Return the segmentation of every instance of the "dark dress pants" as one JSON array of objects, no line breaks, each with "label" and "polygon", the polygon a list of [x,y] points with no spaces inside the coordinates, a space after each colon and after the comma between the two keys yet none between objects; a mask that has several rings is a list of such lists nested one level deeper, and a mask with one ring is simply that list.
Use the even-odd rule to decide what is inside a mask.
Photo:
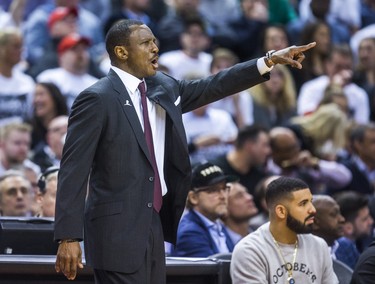
[{"label": "dark dress pants", "polygon": [[166,284],[165,252],[164,247],[164,240],[162,227],[158,213],[154,211],[146,252],[144,261],[140,268],[135,272],[131,274],[104,270],[94,269],[95,284]]}]

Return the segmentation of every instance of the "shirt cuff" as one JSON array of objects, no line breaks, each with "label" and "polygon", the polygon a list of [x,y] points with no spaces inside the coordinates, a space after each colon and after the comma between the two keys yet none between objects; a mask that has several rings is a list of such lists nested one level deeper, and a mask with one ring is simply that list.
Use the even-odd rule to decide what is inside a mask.
[{"label": "shirt cuff", "polygon": [[273,69],[274,66],[268,67],[266,64],[264,58],[266,57],[262,57],[257,60],[257,67],[260,74],[262,75],[269,72]]}]

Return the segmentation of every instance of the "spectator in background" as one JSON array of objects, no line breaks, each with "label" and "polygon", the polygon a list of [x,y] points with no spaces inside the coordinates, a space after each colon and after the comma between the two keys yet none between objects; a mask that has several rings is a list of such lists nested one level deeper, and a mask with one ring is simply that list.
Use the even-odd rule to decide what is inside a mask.
[{"label": "spectator in background", "polygon": [[239,17],[228,22],[228,26],[229,32],[227,36],[223,38],[218,42],[214,38],[214,44],[218,43],[220,46],[228,48],[235,52],[241,61],[247,60],[253,57],[258,52],[259,46],[258,48],[262,32],[269,20],[269,13],[266,1],[252,0],[241,0],[240,5],[241,13]]},{"label": "spectator in background", "polygon": [[190,112],[183,114],[183,122],[185,129],[188,143],[194,147],[190,147],[190,157],[192,164],[214,159],[221,155],[226,154],[233,147],[232,145],[237,136],[238,130],[231,116],[227,111],[211,107],[211,105],[204,105]]},{"label": "spectator in background", "polygon": [[[32,65],[28,72],[35,79],[39,74],[45,70],[59,67],[59,59],[58,48],[59,44],[63,38],[67,36],[78,32],[78,12],[77,8],[73,7],[58,7],[54,10],[53,10],[49,17],[48,23],[49,33],[51,37],[51,40],[45,50],[43,57],[39,59],[36,63]],[[91,75],[97,78],[103,77],[104,73],[99,69],[97,62],[92,59],[92,56],[90,56],[88,72]]]},{"label": "spectator in background", "polygon": [[39,167],[38,169],[36,169],[28,165],[24,165],[21,170],[26,179],[30,182],[31,186],[31,199],[32,199],[30,212],[31,210],[31,215],[34,216],[40,211],[40,206],[37,200],[38,200],[39,189],[38,182],[38,181],[40,173]]},{"label": "spectator in background", "polygon": [[230,271],[233,284],[246,283],[314,283],[335,284],[339,283],[332,267],[332,262],[325,241],[311,234],[316,211],[312,203],[312,195],[307,184],[301,180],[287,177],[281,177],[269,183],[266,193],[266,200],[269,211],[270,222],[263,225],[254,232],[245,237],[235,246],[232,256]]},{"label": "spectator in background", "polygon": [[345,191],[334,196],[334,197],[340,208],[342,214],[345,219],[344,227],[344,236],[338,239],[339,246],[336,251],[336,258],[344,263],[353,269],[354,269],[360,254],[364,248],[357,247],[362,238],[369,237],[372,233],[373,218],[370,215],[368,204],[368,198],[363,194],[352,191]]},{"label": "spectator in background", "polygon": [[0,125],[12,121],[21,121],[27,118],[31,114],[32,96],[35,86],[33,79],[24,73],[15,66],[20,63],[23,43],[23,38],[20,30],[13,28],[5,28],[0,30],[0,111]]},{"label": "spectator in background", "polygon": [[287,24],[292,22],[298,18],[297,14],[294,8],[290,2],[292,2],[288,0],[259,0],[257,1],[267,2],[269,11],[269,23],[274,24],[278,24],[287,25]]},{"label": "spectator in background", "polygon": [[[337,0],[302,0],[301,5],[305,6],[304,7],[302,12],[300,8],[300,14],[298,19],[288,24],[287,29],[292,43],[298,43],[304,28],[307,24],[313,23],[317,21],[321,21],[326,22],[329,26],[331,30],[331,39],[334,44],[338,44],[349,43],[350,38],[352,31],[345,23],[346,20],[342,21],[330,15],[330,8],[331,4]],[[338,0],[338,5],[334,4],[342,10],[356,10],[349,8],[342,9],[342,7],[352,7],[352,3],[354,3],[358,0],[353,1],[349,0],[345,0],[346,4],[343,4],[341,0]]]},{"label": "spectator in background", "polygon": [[184,32],[185,28],[185,23],[191,18],[197,17],[201,17],[208,31],[210,31],[210,26],[200,13],[198,9],[199,4],[201,0],[173,0],[166,15],[162,18],[158,24],[158,30],[159,36],[158,38],[160,46],[160,52],[161,54],[165,52],[174,50],[178,50],[182,48],[181,44],[180,35]]},{"label": "spectator in background", "polygon": [[364,194],[370,195],[374,195],[375,175],[375,124],[370,122],[369,124],[357,125],[353,126],[350,133],[350,143],[352,151],[350,158],[343,160],[342,162],[351,172],[353,177],[352,180],[342,191],[350,190]]},{"label": "spectator in background", "polygon": [[211,161],[213,163],[219,166],[226,174],[238,176],[239,182],[245,186],[249,191],[249,193],[253,195],[256,184],[267,175],[264,167],[271,150],[270,148],[268,131],[262,127],[255,125],[254,125],[241,128],[234,143],[234,148],[227,153],[222,155]]},{"label": "spectator in background", "polygon": [[331,104],[332,103],[336,104],[339,108],[346,116],[349,119],[349,123],[348,121],[349,124],[352,118],[352,114],[349,107],[348,99],[345,95],[343,89],[340,85],[334,84],[329,84],[326,88],[322,99],[319,104],[318,108],[323,105]]},{"label": "spectator in background", "polygon": [[295,116],[296,112],[296,91],[293,78],[288,68],[284,66],[280,65],[271,70],[272,78],[268,81],[253,87],[249,91],[253,99],[253,115],[254,123],[262,126],[268,129],[270,129],[276,126],[284,126],[288,124],[291,117]]},{"label": "spectator in background", "polygon": [[182,49],[166,52],[160,55],[159,63],[167,67],[171,76],[177,79],[182,79],[191,77],[193,75],[200,78],[208,76],[210,73],[210,66],[212,59],[212,55],[204,51],[210,46],[210,39],[207,33],[205,25],[201,18],[193,18],[185,22],[184,30],[180,37]]},{"label": "spectator in background", "polygon": [[48,125],[51,121],[55,117],[68,114],[68,109],[65,97],[61,93],[60,89],[53,83],[37,83],[35,88],[33,102],[33,115],[28,121],[32,127],[32,140],[31,149],[35,149],[38,144],[46,144],[47,142],[46,137]]},{"label": "spectator in background", "polygon": [[58,46],[59,63],[59,67],[46,70],[39,74],[37,77],[37,82],[50,82],[55,84],[60,90],[66,99],[69,111],[75,99],[81,91],[95,83],[98,79],[88,74],[90,56],[88,52],[88,48],[90,45],[90,40],[87,38],[77,34],[70,34],[62,39]]},{"label": "spectator in background", "polygon": [[291,119],[288,127],[293,130],[300,141],[302,149],[310,151],[315,156],[321,159],[330,160],[336,160],[338,152],[339,152],[345,147],[346,137],[346,130],[349,126],[349,122],[346,114],[342,111],[338,105],[334,103],[321,105],[315,112],[305,116],[296,116]]},{"label": "spectator in background", "polygon": [[365,27],[366,27],[372,24],[375,24],[375,1],[373,0],[362,0],[361,3],[361,11],[360,9],[361,15],[361,20],[362,28]]},{"label": "spectator in background", "polygon": [[35,150],[32,157],[32,161],[41,167],[41,170],[44,171],[51,166],[55,166],[59,167],[62,156],[63,148],[67,131],[68,123],[68,116],[64,115],[62,116],[58,116],[51,120],[48,126],[46,137],[47,143],[39,145]]},{"label": "spectator in background", "polygon": [[358,63],[354,71],[353,78],[353,82],[365,90],[368,96],[370,109],[370,120],[375,122],[375,34],[374,36],[365,38],[360,41],[358,48]]},{"label": "spectator in background", "polygon": [[176,256],[193,257],[206,257],[218,253],[227,253],[233,250],[234,245],[220,219],[227,214],[227,207],[228,193],[231,187],[228,183],[236,181],[237,177],[225,175],[221,168],[211,163],[202,163],[193,168],[192,184],[187,199],[187,206],[188,212],[182,217],[178,227],[176,246],[172,254]]},{"label": "spectator in background", "polygon": [[29,167],[33,168],[36,173],[40,174],[40,167],[29,160],[28,157],[30,149],[31,141],[31,126],[25,123],[11,123],[1,127],[0,132],[0,176],[4,174],[8,170],[12,169],[19,170],[23,170],[24,167]]},{"label": "spectator in background", "polygon": [[251,218],[255,216],[259,212],[253,200],[253,196],[249,194],[247,189],[241,183],[237,182],[233,182],[230,189],[228,194],[227,207],[227,214],[221,217],[221,218],[234,245],[238,243],[238,241],[253,231],[250,226],[250,222]]},{"label": "spectator in background", "polygon": [[220,29],[228,25],[230,21],[238,18],[240,14],[240,8],[237,0],[200,0],[198,9],[205,19],[210,23],[213,28],[215,34],[220,33]]},{"label": "spectator in background", "polygon": [[55,207],[57,187],[58,167],[50,167],[45,170],[39,179],[39,185],[38,202],[40,205],[40,210],[37,214],[38,217],[55,217]]},{"label": "spectator in background", "polygon": [[[360,2],[363,0],[332,0],[328,1],[325,1],[329,3],[327,14],[325,15],[327,22],[340,26],[349,36],[361,27],[360,6]],[[316,17],[313,12],[317,9],[313,6],[321,7],[323,1],[319,0],[301,0],[299,10],[300,18],[307,21],[313,21]]]},{"label": "spectator in background", "polygon": [[148,10],[151,4],[151,0],[120,0],[122,6],[118,9],[113,10],[113,11],[106,22],[104,26],[104,30],[108,31],[113,24],[118,21],[125,19],[137,20],[141,21],[148,26],[149,26],[153,33],[157,35],[157,28],[156,23],[154,23],[148,14]]},{"label": "spectator in background", "polygon": [[31,210],[31,198],[32,200],[31,191],[31,184],[24,176],[21,172],[11,170],[3,173],[0,177],[0,215],[2,216],[21,217],[30,216]]},{"label": "spectator in background", "polygon": [[339,245],[337,239],[343,236],[344,232],[344,226],[345,218],[341,215],[340,208],[336,201],[331,197],[327,195],[313,195],[313,204],[316,210],[312,233],[317,236],[323,238],[326,242],[329,248],[332,259],[336,259],[336,251]]},{"label": "spectator in background", "polygon": [[273,50],[283,49],[289,45],[289,39],[288,35],[284,26],[279,24],[268,24],[263,31],[261,35],[259,48],[258,53],[263,54],[268,51]]},{"label": "spectator in background", "polygon": [[329,26],[326,22],[322,21],[316,21],[316,22],[308,24],[303,28],[299,42],[300,43],[313,41],[317,42],[317,48],[313,50],[309,50],[306,54],[306,61],[310,62],[301,72],[295,72],[292,68],[292,73],[295,80],[297,91],[299,92],[301,87],[305,82],[326,74],[325,65],[325,61],[329,55],[332,43],[331,40],[331,31]]},{"label": "spectator in background", "polygon": [[[222,109],[230,113],[232,117],[238,128],[253,124],[253,106],[251,98],[246,91],[242,91],[220,100],[213,103],[210,105],[214,108]],[[223,48],[216,48],[212,53],[213,58],[210,67],[211,74],[216,74],[220,71],[224,69],[228,68],[234,65],[239,62],[238,57],[231,51],[227,49]]]},{"label": "spectator in background", "polygon": [[254,201],[258,208],[258,214],[251,218],[250,222],[250,226],[254,231],[260,227],[262,225],[268,222],[269,220],[269,214],[268,209],[265,198],[268,185],[274,180],[280,177],[280,176],[275,175],[271,175],[266,177],[259,181],[255,188],[254,193]]},{"label": "spectator in background", "polygon": [[323,193],[329,188],[341,189],[350,183],[352,176],[349,170],[344,166],[334,161],[329,161],[322,159],[320,159],[310,153],[309,151],[301,149],[301,144],[294,132],[290,129],[285,127],[275,127],[270,132],[271,157],[268,161],[267,166],[267,170],[268,174],[292,177],[298,177],[307,183],[314,194]]},{"label": "spectator in background", "polygon": [[48,22],[49,16],[56,7],[73,7],[78,9],[78,33],[87,38],[92,42],[90,53],[95,61],[105,53],[104,40],[101,23],[98,17],[89,11],[80,6],[80,0],[53,0],[36,8],[30,15],[25,24],[25,38],[26,54],[26,58],[30,65],[34,64],[43,56],[47,46],[51,39],[49,35],[48,26]]},{"label": "spectator in background", "polygon": [[306,82],[301,87],[297,102],[297,113],[300,115],[304,115],[315,111],[324,94],[324,91],[328,85],[333,83],[339,85],[343,88],[344,92],[348,99],[350,110],[353,114],[353,119],[358,123],[365,123],[369,121],[369,113],[370,115],[368,97],[364,89],[351,82],[352,76],[353,63],[352,54],[348,45],[340,45],[333,47],[326,61],[325,67],[327,71],[326,74]]}]

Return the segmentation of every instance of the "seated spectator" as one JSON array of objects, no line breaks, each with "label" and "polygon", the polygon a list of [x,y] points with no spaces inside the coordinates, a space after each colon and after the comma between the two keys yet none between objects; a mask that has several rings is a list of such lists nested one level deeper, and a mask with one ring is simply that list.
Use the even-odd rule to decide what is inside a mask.
[{"label": "seated spectator", "polygon": [[367,94],[369,99],[370,109],[370,120],[373,121],[375,120],[375,32],[373,36],[363,38],[359,43],[358,50],[352,53],[358,53],[358,62],[355,67],[353,75],[353,82],[365,90]]},{"label": "seated spectator", "polygon": [[329,26],[326,22],[318,20],[318,21],[308,24],[304,27],[300,38],[299,43],[314,42],[314,40],[317,44],[315,49],[306,51],[305,55],[306,55],[304,62],[308,62],[308,64],[305,64],[303,69],[297,71],[294,69],[292,69],[292,73],[295,80],[297,91],[299,92],[301,87],[305,82],[326,74],[325,65],[325,61],[329,54],[332,45],[331,36],[331,31]]},{"label": "seated spectator", "polygon": [[297,113],[300,115],[305,115],[314,112],[317,108],[324,94],[324,92],[327,86],[332,83],[340,85],[343,89],[344,93],[348,99],[350,111],[354,120],[358,123],[364,123],[368,122],[370,113],[369,108],[368,96],[364,89],[351,82],[352,76],[352,69],[354,68],[352,54],[349,47],[346,45],[341,45],[339,46],[334,46],[331,51],[325,62],[326,74],[306,82],[302,85],[297,102]]},{"label": "seated spectator", "polygon": [[74,100],[81,91],[95,83],[98,79],[88,74],[89,61],[90,59],[88,49],[90,42],[88,38],[75,34],[70,34],[62,39],[58,45],[59,63],[60,67],[46,70],[39,74],[37,77],[37,82],[53,82],[61,91],[67,101],[68,108],[70,109]]},{"label": "seated spectator", "polygon": [[31,149],[35,149],[39,144],[43,145],[47,144],[46,137],[48,125],[51,121],[55,117],[68,114],[68,109],[65,97],[61,93],[60,89],[53,83],[37,83],[35,89],[34,93],[33,106],[33,113],[32,117],[28,121],[32,127],[32,140]]},{"label": "seated spectator", "polygon": [[284,126],[288,124],[291,117],[295,116],[296,112],[296,91],[293,78],[288,68],[281,65],[276,65],[271,72],[271,78],[267,81],[250,88],[249,91],[253,99],[253,111],[254,123],[269,129],[276,126]]},{"label": "seated spectator", "polygon": [[200,1],[182,0],[173,0],[166,15],[164,15],[158,24],[158,38],[160,46],[160,53],[164,53],[168,51],[176,50],[181,49],[180,35],[183,33],[185,26],[185,22],[189,19],[193,17],[201,17],[208,31],[212,30],[207,22],[200,13],[198,9]]},{"label": "seated spectator", "polygon": [[230,271],[233,284],[246,283],[320,283],[339,284],[338,280],[333,270],[332,263],[325,241],[311,234],[316,211],[312,203],[312,195],[307,184],[297,178],[281,177],[269,183],[266,193],[266,200],[269,211],[270,222],[268,222],[244,238],[235,246],[232,256]]},{"label": "seated spectator", "polygon": [[293,130],[299,139],[300,140],[302,149],[310,151],[316,157],[327,160],[336,160],[338,151],[339,152],[345,147],[346,137],[346,129],[350,126],[347,116],[340,108],[337,103],[323,104],[314,112],[305,116],[297,116],[291,119],[288,127]]},{"label": "seated spectator", "polygon": [[284,26],[283,25],[275,24],[270,24],[266,26],[261,35],[260,42],[260,49],[258,53],[260,54],[264,54],[269,51],[272,50],[277,50],[285,48],[289,46],[289,38]]},{"label": "seated spectator", "polygon": [[12,121],[17,121],[19,122],[27,118],[31,112],[32,99],[35,86],[34,80],[29,76],[23,73],[16,65],[20,63],[23,44],[23,37],[20,30],[13,28],[0,29],[0,83],[1,87],[0,92],[0,124],[4,125],[5,124]]},{"label": "seated spectator", "polygon": [[228,35],[219,40],[214,38],[214,44],[219,44],[219,46],[225,47],[233,51],[239,57],[241,62],[253,58],[258,51],[259,42],[261,41],[262,32],[269,20],[269,13],[266,1],[250,0],[240,0],[240,5],[241,13],[239,17],[228,22],[227,28],[229,29]]},{"label": "seated spectator", "polygon": [[[233,96],[226,97],[222,99],[211,104],[211,106],[215,108],[222,109],[230,113],[237,126],[237,127],[241,128],[247,125],[252,125],[254,120],[253,115],[253,103],[247,91],[242,91],[242,92],[231,95]],[[211,74],[216,74],[220,71],[224,69],[228,68],[234,65],[239,62],[238,58],[234,53],[227,49],[223,48],[216,48],[212,53],[213,58],[210,67]]]},{"label": "seated spectator", "polygon": [[30,182],[31,186],[31,200],[32,198],[31,207],[31,216],[35,216],[40,210],[40,206],[37,200],[38,198],[39,191],[38,180],[40,173],[39,168],[37,172],[33,167],[31,167],[28,165],[24,165],[21,170],[20,170],[29,182]]},{"label": "seated spectator", "polygon": [[241,183],[237,182],[233,182],[228,195],[227,214],[222,217],[221,218],[234,245],[238,243],[238,241],[250,233],[252,230],[249,223],[252,217],[253,217],[259,212],[253,200],[253,196],[249,194],[247,189]]},{"label": "seated spectator", "polygon": [[[300,13],[299,19],[290,23],[287,27],[288,33],[292,39],[292,43],[298,43],[301,36],[303,30],[306,25],[318,21],[322,21],[328,24],[331,30],[331,39],[334,44],[348,43],[350,39],[351,33],[351,29],[345,24],[345,20],[343,21],[338,19],[332,15],[330,9],[332,3],[337,1],[335,0],[302,0],[301,4]],[[337,0],[338,4],[339,8],[342,10],[352,11],[356,14],[356,9],[359,10],[359,7],[353,9],[352,4],[359,0],[352,1],[348,0],[344,1],[347,3],[342,4],[342,0]],[[347,9],[342,9],[342,7],[347,7]]]},{"label": "seated spectator", "polygon": [[352,176],[349,170],[344,166],[334,161],[329,161],[318,158],[306,150],[302,150],[300,142],[295,134],[291,129],[284,127],[275,127],[270,132],[270,143],[272,151],[271,157],[268,161],[267,166],[267,170],[268,174],[294,177],[298,177],[308,184],[311,190],[314,194],[323,193],[329,188],[341,189],[350,183]]},{"label": "seated spectator", "polygon": [[25,46],[29,48],[26,49],[26,58],[30,65],[35,64],[41,58],[42,58],[51,39],[48,30],[48,23],[49,15],[58,7],[76,8],[78,12],[78,33],[90,40],[92,44],[90,47],[90,53],[93,59],[97,59],[105,53],[104,38],[102,31],[102,26],[98,17],[81,6],[78,0],[53,0],[37,7],[29,16],[25,24]]},{"label": "seated spectator", "polygon": [[373,0],[362,0],[361,3],[361,20],[362,28],[375,23],[375,1]]},{"label": "seated spectator", "polygon": [[23,123],[11,123],[1,127],[0,130],[0,176],[4,174],[8,170],[13,169],[22,171],[26,167],[31,167],[38,175],[40,172],[40,167],[29,160],[28,157],[30,152],[31,138],[31,128],[29,124]]},{"label": "seated spectator", "polygon": [[[370,195],[374,195],[375,173],[375,154],[374,150],[375,144],[375,123],[368,123],[370,124],[357,125],[353,126],[350,132],[351,157],[340,162],[350,170],[353,177],[349,184],[339,191],[353,191],[364,194]],[[337,191],[332,189],[330,195]]]},{"label": "seated spectator", "polygon": [[343,216],[341,215],[340,208],[336,201],[331,197],[327,195],[313,195],[313,204],[316,210],[316,212],[313,227],[313,234],[322,238],[325,240],[330,250],[331,257],[336,260],[336,251],[339,245],[337,241],[344,233],[343,228],[345,220]]},{"label": "seated spectator", "polygon": [[281,176],[273,175],[272,175],[264,178],[256,185],[254,192],[254,201],[258,208],[258,214],[251,218],[250,221],[250,226],[252,229],[254,231],[264,224],[268,222],[269,220],[269,214],[268,209],[265,198],[268,185],[274,180]]},{"label": "seated spectator", "polygon": [[211,161],[214,164],[220,166],[226,174],[238,176],[239,182],[247,188],[250,194],[254,195],[254,189],[258,182],[267,175],[264,167],[270,153],[269,136],[267,130],[262,127],[256,125],[252,125],[240,129],[234,144],[234,148],[227,153],[222,155]]},{"label": "seated spectator", "polygon": [[51,167],[46,169],[40,177],[38,183],[39,187],[38,202],[40,205],[40,210],[37,214],[37,216],[42,217],[55,217],[55,206],[57,187],[57,179],[59,167]]},{"label": "seated spectator", "polygon": [[352,278],[350,283],[353,284],[363,284],[372,283],[372,282],[375,278],[375,241],[373,241],[367,249],[360,255],[356,265],[353,272]]},{"label": "seated spectator", "polygon": [[322,99],[319,104],[318,108],[323,105],[329,104],[333,103],[336,104],[343,113],[347,115],[346,116],[350,121],[352,115],[350,111],[348,100],[348,98],[346,97],[342,87],[339,85],[333,84],[329,84],[326,88]]},{"label": "seated spectator", "polygon": [[[73,7],[58,7],[49,15],[48,26],[49,32],[51,39],[45,50],[44,55],[27,70],[27,73],[31,75],[35,79],[39,74],[45,70],[59,67],[58,45],[62,39],[70,34],[77,33],[78,31],[78,12],[77,8]],[[95,63],[91,55],[90,57],[88,71],[88,73],[94,77],[99,78],[103,77],[104,73],[100,69],[96,62]]]},{"label": "seated spectator", "polygon": [[113,11],[106,22],[104,26],[104,30],[108,31],[113,24],[118,21],[125,19],[140,20],[151,29],[153,33],[157,35],[157,29],[156,22],[155,24],[148,13],[148,10],[151,4],[152,0],[119,0],[121,6]]},{"label": "seated spectator", "polygon": [[339,246],[336,251],[336,258],[352,268],[353,270],[363,249],[357,246],[362,239],[371,236],[372,230],[373,220],[370,214],[368,203],[368,199],[365,195],[351,191],[345,191],[334,196],[334,197],[340,208],[342,214],[345,219],[344,227],[344,236],[338,239]]},{"label": "seated spectator", "polygon": [[210,73],[210,66],[212,59],[212,55],[204,51],[210,46],[210,40],[203,22],[200,18],[192,18],[185,22],[185,27],[183,32],[180,36],[180,39],[182,48],[177,50],[166,52],[160,55],[159,63],[167,67],[171,76],[177,79],[185,79],[193,75],[200,78],[208,76]]},{"label": "seated spectator", "polygon": [[218,253],[227,253],[233,250],[234,245],[225,228],[219,218],[227,214],[227,200],[230,187],[229,182],[237,181],[237,177],[225,175],[221,168],[211,163],[203,163],[198,165],[193,169],[192,186],[188,194],[187,203],[188,212],[182,217],[178,229],[176,246],[172,254],[175,256],[194,257],[206,257]]},{"label": "seated spectator", "polygon": [[21,172],[11,170],[2,174],[0,178],[0,215],[2,216],[21,217],[30,216],[31,210],[31,198],[32,200],[31,191],[31,184],[24,176]]},{"label": "seated spectator", "polygon": [[44,171],[48,168],[52,166],[59,167],[62,156],[62,153],[68,126],[68,116],[58,116],[49,123],[46,137],[47,143],[39,146],[35,150],[32,157],[32,161],[41,167],[41,170]]},{"label": "seated spectator", "polygon": [[205,105],[183,115],[183,123],[185,127],[188,143],[195,145],[194,146],[189,153],[192,164],[214,159],[217,157],[227,153],[232,147],[233,142],[236,138],[238,130],[230,114],[223,110],[214,108],[209,105]]}]

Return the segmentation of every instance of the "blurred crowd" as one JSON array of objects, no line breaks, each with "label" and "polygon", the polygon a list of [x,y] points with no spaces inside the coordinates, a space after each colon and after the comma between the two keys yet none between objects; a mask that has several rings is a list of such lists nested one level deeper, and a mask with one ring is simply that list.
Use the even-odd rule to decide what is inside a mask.
[{"label": "blurred crowd", "polygon": [[[225,202],[228,206],[217,214],[231,231],[232,244],[223,251],[230,251],[238,240],[267,221],[267,208],[264,203],[264,191],[270,178],[277,176],[298,177],[307,183],[314,195],[332,197],[343,208],[358,198],[358,208],[350,210],[342,209],[341,222],[343,229],[334,238],[354,251],[354,257],[346,261],[351,268],[373,237],[375,166],[375,0],[33,0],[3,0],[0,4],[0,210],[1,216],[42,216],[53,217],[54,198],[56,194],[56,171],[52,181],[42,174],[54,167],[59,167],[71,106],[79,93],[105,75],[111,67],[104,43],[106,33],[113,24],[122,19],[138,19],[148,25],[156,36],[159,49],[159,69],[179,80],[193,80],[215,74],[242,61],[264,56],[267,51],[282,49],[291,45],[300,45],[315,41],[316,47],[306,52],[302,71],[277,64],[271,72],[271,80],[245,91],[185,114],[183,117],[192,164],[207,162],[220,166],[225,173],[239,177]],[[37,184],[41,177],[48,182],[42,190]],[[197,252],[186,256],[204,256]],[[201,205],[194,199],[192,207]],[[344,260],[348,253],[340,252]],[[241,214],[237,218],[230,214]],[[326,242],[331,246],[336,242]]]}]

